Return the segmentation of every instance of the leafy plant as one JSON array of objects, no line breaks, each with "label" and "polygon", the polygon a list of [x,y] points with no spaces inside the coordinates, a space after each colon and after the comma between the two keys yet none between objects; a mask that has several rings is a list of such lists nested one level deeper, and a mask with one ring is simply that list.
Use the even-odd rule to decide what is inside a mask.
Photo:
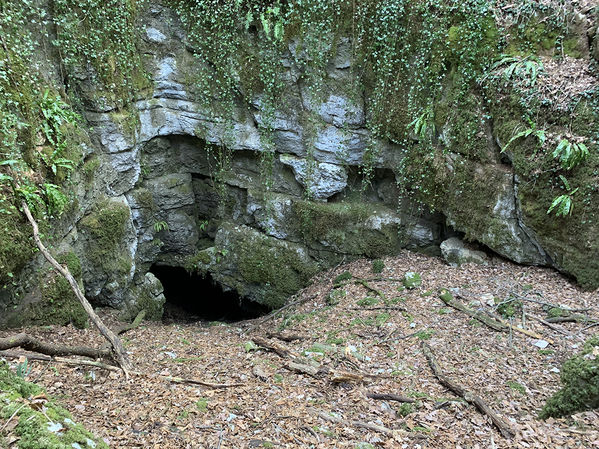
[{"label": "leafy plant", "polygon": [[167,222],[165,221],[159,221],[154,223],[153,228],[156,231],[154,232],[169,231],[169,227]]},{"label": "leafy plant", "polygon": [[543,65],[539,58],[531,55],[523,58],[520,58],[504,54],[499,57],[501,58],[491,66],[488,73],[481,81],[481,83],[489,76],[493,73],[499,73],[506,81],[514,78],[521,78],[529,87],[533,87],[536,83],[538,76],[543,71]]},{"label": "leafy plant", "polygon": [[434,134],[435,130],[434,119],[432,107],[428,107],[428,108],[409,124],[408,128],[412,130],[419,138],[424,139],[429,133]]},{"label": "leafy plant", "polygon": [[581,142],[572,142],[565,138],[560,140],[552,155],[556,160],[558,158],[563,169],[570,170],[579,164],[589,156],[589,150],[585,144]]},{"label": "leafy plant", "polygon": [[25,360],[19,363],[16,368],[16,375],[21,378],[24,379],[29,375],[31,371],[31,367],[28,364],[28,360],[26,357]]},{"label": "leafy plant", "polygon": [[571,215],[573,210],[573,206],[572,197],[580,188],[571,189],[570,185],[566,178],[562,175],[560,175],[560,179],[561,179],[567,191],[567,193],[561,195],[556,197],[547,211],[547,215],[548,214],[555,210],[556,216],[564,216]]},{"label": "leafy plant", "polygon": [[530,127],[514,135],[502,149],[501,152],[505,152],[510,145],[515,141],[522,138],[526,138],[530,136],[536,137],[541,146],[545,143],[546,139],[546,135],[544,130],[537,129],[536,124],[529,120]]},{"label": "leafy plant", "polygon": [[384,270],[385,266],[384,262],[380,259],[375,259],[377,260],[372,261],[372,269],[373,273],[380,273]]}]

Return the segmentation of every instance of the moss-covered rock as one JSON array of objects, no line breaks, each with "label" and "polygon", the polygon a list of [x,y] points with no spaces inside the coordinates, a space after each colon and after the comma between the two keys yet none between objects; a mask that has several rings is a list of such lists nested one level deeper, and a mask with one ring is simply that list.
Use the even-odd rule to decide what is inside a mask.
[{"label": "moss-covered rock", "polygon": [[550,398],[547,401],[540,413],[542,419],[567,416],[577,412],[599,408],[599,334],[586,341],[581,353],[565,362],[562,367],[561,378],[563,388]]},{"label": "moss-covered rock", "polygon": [[[53,270],[39,275],[40,295],[27,303],[16,313],[12,314],[7,324],[11,327],[19,327],[31,325],[57,325],[61,326],[71,324],[79,328],[85,328],[88,322],[88,316],[73,291],[67,280],[60,274]],[[57,256],[57,261],[62,264],[66,264],[73,276],[81,284],[81,264],[77,255],[71,251]]]},{"label": "moss-covered rock", "polygon": [[213,263],[208,269],[216,280],[237,290],[240,295],[272,308],[281,307],[287,298],[308,284],[310,278],[318,272],[320,268],[319,264],[307,254],[303,248],[299,245],[269,237],[246,226],[233,226],[224,223],[217,235]]},{"label": "moss-covered rock", "polygon": [[132,260],[129,254],[122,248],[129,218],[129,209],[127,205],[117,201],[105,201],[98,204],[92,212],[80,220],[79,226],[87,241],[86,258],[95,266],[107,273],[124,274],[130,272]]},{"label": "moss-covered rock", "polygon": [[309,201],[296,201],[293,205],[297,230],[308,246],[315,248],[324,247],[345,254],[375,258],[395,252],[400,248],[399,230],[398,218],[383,206],[360,201],[352,201],[333,203],[325,203]]},{"label": "moss-covered rock", "polygon": [[[36,385],[25,381],[14,374],[8,365],[0,360],[0,419],[6,423],[9,419],[17,425],[7,435],[0,435],[0,446],[4,447],[3,442],[4,437],[10,438],[14,437],[18,439],[15,447],[22,449],[60,449],[85,448],[108,449],[107,445],[100,439],[96,437],[82,426],[74,422],[70,413],[59,405],[52,399],[46,400],[44,391]],[[39,404],[44,405],[44,411],[40,410]],[[34,404],[33,398],[37,396],[38,398]]]}]

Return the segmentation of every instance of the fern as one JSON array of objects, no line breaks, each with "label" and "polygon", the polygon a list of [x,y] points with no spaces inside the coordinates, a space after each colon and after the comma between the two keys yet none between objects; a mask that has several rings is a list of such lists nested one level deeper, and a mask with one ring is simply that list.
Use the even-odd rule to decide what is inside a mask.
[{"label": "fern", "polygon": [[159,221],[154,223],[153,227],[155,231],[156,232],[160,232],[164,230],[165,231],[169,231],[169,227],[167,222],[165,221]]},{"label": "fern", "polygon": [[422,139],[426,137],[429,132],[434,133],[435,131],[435,127],[433,119],[433,113],[432,108],[429,107],[419,116],[415,119],[408,125],[408,129],[412,129],[416,135]]},{"label": "fern", "polygon": [[566,170],[570,170],[579,164],[590,155],[587,146],[583,143],[573,143],[566,139],[562,139],[558,144],[552,155],[555,159],[559,159],[561,166]]},{"label": "fern", "polygon": [[532,136],[536,137],[542,147],[546,140],[546,134],[544,130],[537,129],[535,124],[532,122],[530,122],[530,127],[518,133],[511,138],[501,151],[502,153],[506,151],[509,146],[515,141],[522,138],[526,138],[532,135]]},{"label": "fern", "polygon": [[572,190],[570,185],[566,178],[562,175],[560,175],[560,179],[561,179],[567,191],[567,193],[561,195],[555,198],[547,211],[547,215],[548,214],[555,210],[555,215],[559,217],[560,216],[564,216],[571,215],[573,210],[573,201],[572,196],[580,189],[578,188]]},{"label": "fern", "polygon": [[539,75],[543,69],[543,63],[535,56],[530,56],[520,59],[519,58],[507,55],[502,55],[500,59],[491,66],[488,73],[481,81],[481,83],[492,74],[498,74],[506,80],[509,80],[515,78],[519,78],[525,82],[528,86],[533,87],[535,85]]}]

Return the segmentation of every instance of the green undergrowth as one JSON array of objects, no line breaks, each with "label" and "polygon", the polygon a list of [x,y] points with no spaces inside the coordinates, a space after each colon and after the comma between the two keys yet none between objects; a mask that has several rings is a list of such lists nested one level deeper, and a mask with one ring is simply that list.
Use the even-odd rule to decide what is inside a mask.
[{"label": "green undergrowth", "polygon": [[563,388],[549,398],[539,415],[541,419],[568,416],[578,412],[599,408],[599,334],[587,340],[581,353],[565,362],[562,367],[560,377]]},{"label": "green undergrowth", "polygon": [[55,402],[53,398],[47,399],[43,389],[32,383],[27,382],[15,375],[5,361],[0,361],[0,418],[5,424],[0,432],[0,447],[7,447],[8,441],[14,441],[10,447],[22,449],[84,449],[89,448],[108,449],[107,445],[101,440],[73,421],[71,414]]},{"label": "green undergrowth", "polygon": [[65,95],[49,81],[45,73],[44,61],[40,57],[40,48],[48,42],[48,13],[35,2],[27,0],[21,2],[2,2],[2,12],[0,16],[0,34],[2,38],[0,49],[0,286],[7,287],[33,253],[32,245],[29,241],[29,230],[19,209],[22,200],[26,201],[44,231],[48,220],[59,215],[70,207],[71,200],[68,185],[70,174],[82,160],[81,142],[85,141],[84,133],[78,125],[80,118],[74,111]]}]

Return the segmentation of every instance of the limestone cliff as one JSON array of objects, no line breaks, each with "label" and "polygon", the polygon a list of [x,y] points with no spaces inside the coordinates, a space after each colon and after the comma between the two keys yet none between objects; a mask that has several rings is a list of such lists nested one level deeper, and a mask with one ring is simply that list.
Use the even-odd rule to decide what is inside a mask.
[{"label": "limestone cliff", "polygon": [[[250,2],[234,2],[240,23],[223,22],[237,47],[213,48],[219,41],[198,36],[206,19],[192,20],[203,2],[113,1],[106,8],[136,4],[126,14],[130,43],[110,40],[115,55],[139,61],[131,64],[112,59],[82,62],[77,40],[87,37],[63,34],[92,19],[72,11],[81,21],[68,22],[65,1],[38,6],[50,16],[48,35],[37,42],[49,74],[45,81],[70,97],[84,122],[80,167],[71,175],[74,206],[54,225],[57,251],[76,257],[81,267],[80,280],[94,303],[120,307],[132,313],[143,306],[160,316],[163,298],[160,283],[148,270],[157,263],[210,274],[215,281],[249,299],[277,308],[317,272],[346,258],[394,254],[405,246],[438,255],[440,242],[458,234],[518,263],[548,265],[574,276],[585,288],[599,287],[597,110],[597,11],[584,5],[565,11],[571,22],[550,27],[551,12],[537,11],[521,24],[519,18],[480,0],[472,13],[465,7],[451,11],[397,1],[386,4],[394,18],[391,26],[380,10],[370,19],[377,30],[356,30],[358,15],[348,22],[343,2],[329,2],[337,6],[326,33],[317,36],[282,5],[265,9]],[[40,261],[18,266],[16,287],[5,288],[0,299],[7,313],[44,300],[45,285],[38,286]],[[591,153],[570,169],[554,150],[562,140],[582,144]],[[560,216],[546,213],[559,194],[574,204],[573,213]],[[368,49],[379,53],[363,54],[367,37],[375,41]],[[389,57],[393,62],[379,67],[377,63]],[[64,61],[69,48],[75,62]],[[311,26],[326,23],[325,14]],[[47,43],[58,40],[57,52]],[[392,44],[375,43],[390,37]]]}]

